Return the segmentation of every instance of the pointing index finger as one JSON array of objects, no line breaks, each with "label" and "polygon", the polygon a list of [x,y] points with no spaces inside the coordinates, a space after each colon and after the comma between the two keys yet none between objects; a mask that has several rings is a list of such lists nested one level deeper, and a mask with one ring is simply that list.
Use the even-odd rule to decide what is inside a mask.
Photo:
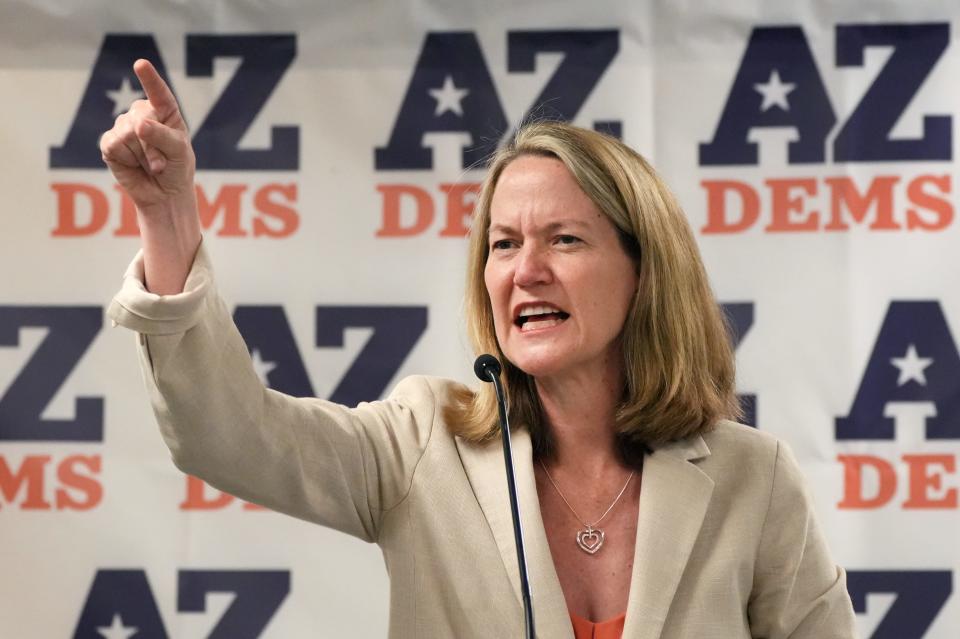
[{"label": "pointing index finger", "polygon": [[151,105],[156,112],[160,121],[166,121],[180,109],[171,90],[161,77],[150,61],[143,59],[139,59],[134,64],[134,70],[142,86]]}]

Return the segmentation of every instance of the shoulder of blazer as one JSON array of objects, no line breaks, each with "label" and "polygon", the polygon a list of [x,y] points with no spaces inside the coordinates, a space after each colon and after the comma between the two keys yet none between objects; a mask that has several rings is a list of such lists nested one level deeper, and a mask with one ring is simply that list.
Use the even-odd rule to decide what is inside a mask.
[{"label": "shoulder of blazer", "polygon": [[700,469],[715,480],[728,484],[746,481],[766,483],[765,479],[772,481],[777,463],[780,449],[784,444],[771,434],[731,421],[722,421],[711,431],[703,435],[703,440],[710,451],[710,455],[696,462]]},{"label": "shoulder of blazer", "polygon": [[772,458],[776,456],[779,441],[776,437],[766,432],[760,431],[755,428],[724,419],[712,430],[704,434],[703,438],[710,450],[711,456],[717,457],[717,461],[726,461],[732,455],[742,460],[758,456],[762,458]]},{"label": "shoulder of blazer", "polygon": [[395,401],[420,412],[433,411],[435,420],[442,418],[442,409],[450,403],[456,395],[469,390],[467,386],[453,380],[439,377],[422,375],[410,375],[399,381],[389,394],[386,401]]}]

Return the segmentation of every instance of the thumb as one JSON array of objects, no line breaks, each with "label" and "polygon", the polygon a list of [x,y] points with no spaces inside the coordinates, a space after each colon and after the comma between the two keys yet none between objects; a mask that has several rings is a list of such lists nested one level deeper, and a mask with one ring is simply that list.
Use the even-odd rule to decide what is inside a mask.
[{"label": "thumb", "polygon": [[157,173],[165,168],[167,160],[180,163],[186,159],[189,148],[189,143],[182,132],[154,120],[146,119],[138,123],[136,133],[144,144],[146,158],[152,172]]}]

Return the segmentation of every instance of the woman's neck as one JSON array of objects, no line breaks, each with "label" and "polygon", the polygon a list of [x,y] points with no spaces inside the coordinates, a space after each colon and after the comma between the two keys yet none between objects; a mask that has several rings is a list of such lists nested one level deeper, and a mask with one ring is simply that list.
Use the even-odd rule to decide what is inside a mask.
[{"label": "woman's neck", "polygon": [[616,446],[616,427],[615,414],[622,397],[623,384],[621,375],[617,372],[608,374],[592,375],[580,375],[573,377],[537,379],[536,384],[539,397],[554,444],[554,453],[547,465],[564,468],[583,477],[599,477],[614,467],[622,465]]}]

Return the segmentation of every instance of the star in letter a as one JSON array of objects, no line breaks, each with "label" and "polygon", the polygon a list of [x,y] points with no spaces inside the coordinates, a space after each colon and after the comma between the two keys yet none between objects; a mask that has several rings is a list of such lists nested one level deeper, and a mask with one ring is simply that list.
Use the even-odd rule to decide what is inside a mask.
[{"label": "star in letter a", "polygon": [[261,356],[259,349],[252,349],[251,356],[254,370],[264,386],[269,387],[270,385],[268,379],[269,373],[276,368],[277,364],[271,361],[264,361]]},{"label": "star in letter a", "polygon": [[902,386],[911,380],[916,382],[923,386],[927,385],[924,370],[933,363],[933,358],[919,358],[916,348],[914,344],[910,344],[904,357],[900,358],[891,358],[891,364],[899,369],[899,376],[897,382],[898,386]]},{"label": "star in letter a", "polygon": [[115,117],[127,111],[133,102],[144,97],[144,93],[141,91],[134,90],[128,77],[124,77],[119,89],[111,91],[106,91],[106,95],[113,101],[114,107],[112,113]]},{"label": "star in letter a", "polygon": [[773,106],[780,106],[784,111],[789,111],[789,103],[786,96],[796,88],[795,83],[782,83],[778,72],[775,68],[771,73],[770,77],[766,83],[758,83],[754,84],[754,89],[763,96],[763,100],[759,110],[765,112]]},{"label": "star in letter a", "polygon": [[137,633],[139,629],[136,627],[129,627],[125,626],[119,614],[114,614],[111,626],[107,627],[98,627],[97,632],[106,639],[127,639]]},{"label": "star in letter a", "polygon": [[430,95],[435,99],[437,103],[434,116],[439,116],[448,111],[452,111],[458,116],[463,116],[463,112],[461,101],[469,94],[469,90],[465,89],[458,89],[453,82],[452,76],[446,75],[442,88],[429,90]]}]

